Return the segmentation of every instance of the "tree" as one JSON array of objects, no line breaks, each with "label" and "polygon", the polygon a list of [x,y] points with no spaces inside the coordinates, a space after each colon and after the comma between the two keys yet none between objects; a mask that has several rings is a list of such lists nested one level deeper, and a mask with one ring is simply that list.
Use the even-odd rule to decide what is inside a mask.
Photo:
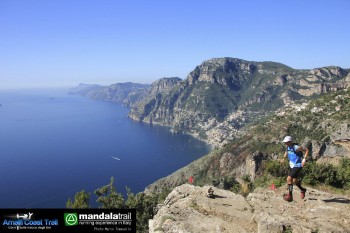
[{"label": "tree", "polygon": [[97,195],[97,199],[96,201],[101,204],[100,208],[107,208],[105,209],[111,208],[115,208],[119,209],[124,208],[124,199],[121,193],[117,193],[115,188],[114,185],[114,179],[112,176],[108,185],[102,187],[95,190],[95,194]]},{"label": "tree", "polygon": [[[157,206],[158,202],[165,194],[169,193],[169,190],[165,190],[161,195],[157,194],[147,195],[143,193],[133,194],[128,187],[127,190],[127,198],[125,201],[122,194],[117,192],[114,186],[114,179],[112,176],[109,184],[95,190],[94,192],[97,197],[96,201],[100,204],[99,208],[121,209],[125,208],[136,209],[136,226],[137,232],[148,232],[148,220],[154,217],[154,210]],[[66,205],[67,208],[90,208],[89,203],[90,193],[88,193],[83,190],[75,195],[74,202],[69,198]]]},{"label": "tree", "polygon": [[140,232],[148,232],[148,220],[153,218],[154,214],[154,210],[158,203],[158,197],[155,195],[147,195],[143,193],[133,194],[127,187],[127,201],[125,202],[126,208],[134,208],[138,211],[136,211],[137,225],[137,231]]},{"label": "tree", "polygon": [[90,197],[90,193],[85,192],[87,191],[82,190],[82,191],[76,193],[75,198],[74,196],[74,201],[73,201],[69,198],[66,204],[66,206],[67,208],[82,209],[90,208],[89,203]]}]

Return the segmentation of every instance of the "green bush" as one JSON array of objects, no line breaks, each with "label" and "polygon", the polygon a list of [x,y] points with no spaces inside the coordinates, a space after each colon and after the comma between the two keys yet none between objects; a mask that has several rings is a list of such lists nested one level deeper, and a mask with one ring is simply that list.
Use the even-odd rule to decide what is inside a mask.
[{"label": "green bush", "polygon": [[342,187],[349,188],[350,188],[350,159],[345,159],[345,158],[341,160],[337,171],[337,178]]},{"label": "green bush", "polygon": [[314,162],[310,162],[305,165],[305,166],[302,171],[302,173],[303,181],[308,184],[312,185],[316,185],[323,184],[330,185],[336,187],[340,187],[341,185],[337,177],[337,170],[333,165],[329,164],[317,164]]},{"label": "green bush", "polygon": [[340,162],[338,166],[334,166],[330,164],[318,164],[314,162],[310,162],[306,164],[306,165],[302,171],[302,175],[304,182],[305,182],[311,185],[315,185],[324,184],[332,186],[338,188],[350,188],[350,159],[343,158]]},{"label": "green bush", "polygon": [[168,195],[171,191],[169,188],[164,188],[158,196],[158,203],[163,203]]},{"label": "green bush", "polygon": [[271,184],[271,176],[267,174],[266,175],[266,171],[262,176],[258,177],[254,180],[254,186],[257,187],[266,187]]},{"label": "green bush", "polygon": [[277,177],[279,178],[272,179],[272,183],[276,186],[274,187],[280,187],[286,184],[286,177]]},{"label": "green bush", "polygon": [[[345,158],[340,161],[339,166],[334,166],[330,164],[319,164],[310,161],[306,163],[305,167],[302,169],[300,177],[303,181],[305,183],[312,186],[321,185],[328,185],[337,188],[343,188],[350,189],[350,159]],[[277,161],[270,160],[264,163],[264,172],[262,176],[258,178],[254,181],[254,185],[257,187],[261,186],[265,187],[269,185],[273,182],[276,187],[282,186],[286,182],[286,178],[288,173],[288,163],[281,163]]]},{"label": "green bush", "polygon": [[223,180],[223,187],[225,190],[229,190],[230,189],[235,185],[238,183],[235,179],[234,177],[225,177]]},{"label": "green bush", "polygon": [[271,161],[267,161],[265,165],[266,167],[266,171],[271,175],[275,177],[286,177],[287,173],[288,166],[287,163],[282,163],[278,161],[274,160],[269,160]]},{"label": "green bush", "polygon": [[230,189],[230,191],[232,191],[234,193],[238,194],[242,193],[242,188],[240,184],[238,183],[234,184]]},{"label": "green bush", "polygon": [[242,180],[247,183],[250,183],[251,182],[250,175],[247,174],[242,176]]}]

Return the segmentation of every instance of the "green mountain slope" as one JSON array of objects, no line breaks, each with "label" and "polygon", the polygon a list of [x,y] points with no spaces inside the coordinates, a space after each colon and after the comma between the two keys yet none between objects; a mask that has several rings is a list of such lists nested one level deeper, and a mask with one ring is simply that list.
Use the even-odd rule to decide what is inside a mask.
[{"label": "green mountain slope", "polygon": [[283,155],[286,146],[281,142],[284,136],[292,135],[296,142],[309,148],[310,152],[309,162],[313,161],[319,164],[338,164],[344,158],[350,159],[350,90],[344,90],[330,93],[314,99],[306,103],[293,105],[280,110],[277,114],[273,114],[255,122],[247,125],[241,129],[241,137],[235,139],[216,150],[172,174],[167,177],[161,179],[148,187],[145,192],[163,192],[166,188],[170,190],[177,186],[188,182],[188,177],[193,176],[197,184],[211,184],[224,186],[231,178],[240,178],[248,177],[253,180],[262,175],[266,168],[262,165],[267,161],[272,161]]}]

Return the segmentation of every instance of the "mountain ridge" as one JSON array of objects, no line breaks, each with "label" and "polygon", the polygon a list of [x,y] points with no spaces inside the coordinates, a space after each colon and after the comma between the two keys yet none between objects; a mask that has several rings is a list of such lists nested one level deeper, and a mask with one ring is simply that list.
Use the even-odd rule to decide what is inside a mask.
[{"label": "mountain ridge", "polygon": [[295,70],[280,63],[268,62],[251,62],[235,58],[216,58],[205,61],[190,72],[186,79],[180,82],[167,93],[157,98],[149,98],[149,101],[134,104],[128,116],[132,119],[149,123],[171,126],[173,132],[189,133],[215,146],[220,146],[226,143],[241,127],[262,115],[271,113],[286,105],[290,105],[299,100],[326,93],[333,90],[339,90],[347,88],[350,82],[350,75],[348,70],[333,66],[306,70]]},{"label": "mountain ridge", "polygon": [[281,63],[268,61],[261,62],[247,61],[242,59],[225,57],[206,60],[199,65],[183,80],[179,78],[161,78],[150,85],[132,84],[114,84],[108,87],[93,86],[87,86],[86,90],[74,93],[84,95],[95,99],[118,102],[130,107],[129,118],[151,124],[170,126],[173,133],[188,133],[214,146],[221,146],[233,139],[240,136],[240,129],[251,122],[289,106],[311,99],[331,91],[343,90],[350,86],[350,69],[346,69],[336,66],[329,66],[311,69],[294,69]]}]

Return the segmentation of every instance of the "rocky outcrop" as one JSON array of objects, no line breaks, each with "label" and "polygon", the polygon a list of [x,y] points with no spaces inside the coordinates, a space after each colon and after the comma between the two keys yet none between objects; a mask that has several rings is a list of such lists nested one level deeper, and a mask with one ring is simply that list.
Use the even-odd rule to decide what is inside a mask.
[{"label": "rocky outcrop", "polygon": [[179,78],[175,77],[173,78],[163,78],[158,80],[153,83],[144,98],[139,101],[132,107],[130,112],[129,117],[135,120],[140,121],[146,122],[152,124],[169,125],[174,119],[170,113],[168,108],[169,102],[164,103],[162,102],[163,98],[169,94],[170,92],[174,92],[173,88],[178,87],[182,80]]},{"label": "rocky outcrop", "polygon": [[184,167],[165,177],[160,179],[146,187],[144,193],[159,193],[165,190],[170,190],[177,186],[184,184],[188,182],[189,177],[193,177],[194,181],[202,183],[209,184],[215,181],[219,182],[215,185],[222,187],[224,186],[224,177],[234,177],[239,178],[248,175],[252,181],[253,180],[262,173],[262,167],[261,165],[263,161],[269,159],[269,155],[258,152],[254,153],[249,153],[249,145],[250,141],[246,139],[246,144],[242,143],[231,145],[230,150],[215,150],[208,154]]},{"label": "rocky outcrop", "polygon": [[166,78],[164,77],[152,83],[150,89],[148,93],[149,96],[156,96],[157,94],[164,93],[168,93],[171,89],[182,81],[183,80],[177,77],[170,78]]},{"label": "rocky outcrop", "polygon": [[331,137],[332,141],[339,141],[346,140],[350,140],[350,123],[343,123],[338,126],[336,131],[335,132],[331,134]]},{"label": "rocky outcrop", "polygon": [[339,67],[332,66],[326,67],[314,69],[309,71],[306,79],[301,80],[299,83],[302,87],[308,87],[298,90],[298,93],[304,96],[311,96],[311,95],[327,93],[331,91],[335,91],[345,89],[349,87],[349,77],[346,76],[350,73],[346,70]]},{"label": "rocky outcrop", "polygon": [[270,157],[266,154],[264,154],[260,152],[255,152],[257,153],[249,154],[247,157],[245,161],[241,166],[234,169],[237,178],[238,177],[243,177],[244,175],[248,175],[252,181],[254,181],[256,177],[262,174],[262,163],[265,159],[265,161]]},{"label": "rocky outcrop", "polygon": [[[342,158],[349,158],[350,160],[350,131],[349,122],[338,125],[337,126],[336,130],[330,135],[330,138],[331,142],[327,144],[325,142],[322,146],[318,152],[318,156],[316,156],[317,161],[320,163],[328,163],[332,164],[337,165]],[[314,142],[314,144],[317,144],[317,142]]]},{"label": "rocky outcrop", "polygon": [[249,194],[247,198],[237,194],[225,190],[214,188],[214,198],[209,198],[205,196],[209,186],[200,187],[186,184],[174,189],[168,196],[158,211],[154,218],[149,221],[149,232],[153,233],[160,232],[225,232],[229,233],[238,232],[257,232],[261,233],[280,232],[298,232],[302,233],[321,232],[350,232],[349,228],[350,220],[349,212],[350,210],[350,197],[345,195],[332,194],[309,188],[304,200],[300,199],[298,190],[294,190],[294,201],[290,203],[283,200],[282,195],[285,190],[285,186],[276,190],[266,189],[259,189]]}]

